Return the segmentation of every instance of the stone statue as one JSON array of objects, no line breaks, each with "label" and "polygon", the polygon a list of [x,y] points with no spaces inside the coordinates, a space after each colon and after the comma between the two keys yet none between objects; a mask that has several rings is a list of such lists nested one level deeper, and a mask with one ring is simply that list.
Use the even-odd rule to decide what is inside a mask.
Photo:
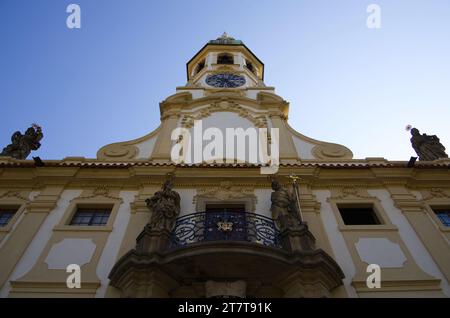
[{"label": "stone statue", "polygon": [[40,148],[41,144],[39,142],[43,137],[42,128],[34,123],[30,128],[27,129],[23,136],[20,131],[16,131],[11,138],[12,143],[7,146],[3,150],[0,154],[0,156],[9,156],[16,159],[26,159],[32,150],[36,150]]},{"label": "stone statue", "polygon": [[272,188],[274,191],[271,195],[271,201],[272,203],[271,208],[272,216],[279,230],[284,230],[286,229],[298,227],[301,223],[295,197],[293,194],[281,186],[279,182],[274,180],[272,183]]},{"label": "stone statue", "polygon": [[448,158],[448,156],[445,152],[445,148],[440,142],[439,138],[435,135],[428,136],[427,134],[420,134],[419,130],[414,127],[411,131],[412,138],[411,139],[412,146],[415,151],[419,157],[419,160],[430,161],[442,158]]},{"label": "stone statue", "polygon": [[167,180],[164,184],[161,190],[155,193],[152,198],[146,200],[146,203],[149,209],[151,209],[153,213],[149,224],[152,229],[164,229],[168,231],[171,231],[180,212],[180,196],[177,192],[172,190],[173,184],[171,180]]}]

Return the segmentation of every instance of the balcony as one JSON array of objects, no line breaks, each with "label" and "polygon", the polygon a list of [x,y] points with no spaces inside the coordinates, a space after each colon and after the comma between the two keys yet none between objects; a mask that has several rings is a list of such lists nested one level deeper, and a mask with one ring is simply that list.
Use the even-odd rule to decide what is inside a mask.
[{"label": "balcony", "polygon": [[270,247],[281,248],[280,235],[274,221],[270,218],[257,214],[245,212],[233,212],[224,210],[223,212],[200,212],[187,215],[178,218],[171,234],[170,245],[170,249],[182,247],[191,244],[208,242],[227,241],[249,242]]},{"label": "balcony", "polygon": [[[179,217],[170,231],[166,229],[154,228],[147,224],[137,238],[136,247],[121,257],[114,266],[109,275],[111,285],[119,290],[121,297],[206,297],[216,294],[226,296],[235,296],[244,294],[248,297],[329,297],[332,290],[341,285],[344,276],[338,264],[326,253],[314,244],[315,240],[306,223],[280,231],[272,219],[258,214],[243,212],[236,210],[199,212]],[[230,286],[245,286],[244,290],[238,293],[232,290]],[[211,286],[215,286],[211,292]]]}]

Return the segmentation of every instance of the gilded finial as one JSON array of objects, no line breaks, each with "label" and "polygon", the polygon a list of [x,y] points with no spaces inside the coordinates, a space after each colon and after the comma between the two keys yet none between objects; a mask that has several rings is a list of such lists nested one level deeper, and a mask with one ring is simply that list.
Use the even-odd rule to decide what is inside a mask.
[{"label": "gilded finial", "polygon": [[297,183],[297,179],[298,180],[301,178],[296,175],[292,173],[289,175],[289,178],[294,182],[292,183]]}]

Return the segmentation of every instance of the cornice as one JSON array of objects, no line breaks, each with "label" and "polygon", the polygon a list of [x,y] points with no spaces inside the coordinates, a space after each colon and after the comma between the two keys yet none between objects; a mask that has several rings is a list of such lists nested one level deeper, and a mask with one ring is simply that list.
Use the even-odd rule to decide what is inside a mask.
[{"label": "cornice", "polygon": [[[42,189],[48,185],[62,185],[66,187],[91,187],[95,184],[128,189],[144,186],[159,186],[169,172],[176,175],[176,183],[183,187],[189,187],[208,186],[212,184],[218,184],[219,180],[242,180],[236,183],[266,188],[270,186],[266,175],[260,175],[260,165],[240,164],[186,164],[176,165],[169,162],[154,162],[146,160],[132,160],[119,162],[80,158],[69,158],[65,160],[44,160],[45,167],[35,167],[32,160],[16,160],[9,158],[0,158],[0,165],[4,173],[0,176],[0,189]],[[421,164],[414,168],[406,168],[406,162],[397,162],[371,163],[364,160],[333,161],[305,160],[287,164],[281,164],[276,178],[281,178],[289,184],[288,176],[293,173],[302,178],[302,183],[315,189],[327,189],[351,186],[370,188],[401,187],[412,189],[449,188],[450,184],[449,162],[431,163]]]}]

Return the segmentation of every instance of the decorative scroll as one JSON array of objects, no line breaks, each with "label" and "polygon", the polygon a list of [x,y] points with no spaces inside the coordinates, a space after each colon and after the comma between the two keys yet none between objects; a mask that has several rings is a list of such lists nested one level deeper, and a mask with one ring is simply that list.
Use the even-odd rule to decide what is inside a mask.
[{"label": "decorative scroll", "polygon": [[103,159],[120,159],[122,160],[131,159],[135,158],[138,153],[138,149],[136,146],[118,143],[114,144],[108,145],[99,150],[97,157]]},{"label": "decorative scroll", "polygon": [[341,145],[330,143],[324,143],[314,147],[312,150],[312,154],[317,158],[322,159],[351,159],[353,155],[351,151],[347,148]]}]

